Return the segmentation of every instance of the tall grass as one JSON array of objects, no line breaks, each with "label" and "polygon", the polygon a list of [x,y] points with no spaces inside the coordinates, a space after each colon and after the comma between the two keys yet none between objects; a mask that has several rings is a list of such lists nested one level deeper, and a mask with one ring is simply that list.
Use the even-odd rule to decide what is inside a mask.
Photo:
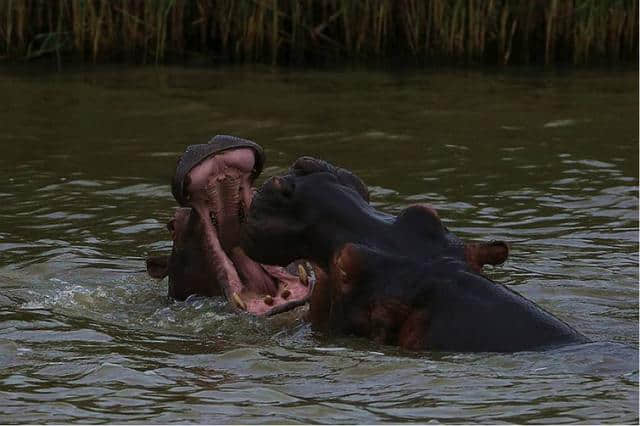
[{"label": "tall grass", "polygon": [[220,61],[292,64],[350,61],[454,62],[499,64],[520,63],[572,63],[577,64],[635,62],[638,57],[638,0],[0,0],[0,58],[11,60],[51,55],[59,59],[74,55],[93,61],[123,61],[160,62],[200,54]]}]

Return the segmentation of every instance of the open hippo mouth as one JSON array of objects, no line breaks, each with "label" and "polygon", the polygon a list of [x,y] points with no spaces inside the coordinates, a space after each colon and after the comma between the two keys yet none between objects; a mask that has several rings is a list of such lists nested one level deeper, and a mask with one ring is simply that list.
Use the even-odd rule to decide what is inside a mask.
[{"label": "open hippo mouth", "polygon": [[310,295],[315,279],[313,270],[299,262],[289,268],[260,264],[249,258],[240,246],[240,231],[252,201],[253,194],[252,183],[262,170],[265,158],[262,148],[253,142],[231,136],[217,135],[209,143],[190,146],[179,160],[172,184],[173,195],[181,206],[167,226],[172,236],[173,244],[172,255],[167,258],[157,257],[148,259],[146,266],[151,276],[160,277],[169,276],[169,296],[178,299],[184,299],[193,293],[207,296],[224,295],[235,307],[257,315],[270,315],[288,310],[305,303]]}]

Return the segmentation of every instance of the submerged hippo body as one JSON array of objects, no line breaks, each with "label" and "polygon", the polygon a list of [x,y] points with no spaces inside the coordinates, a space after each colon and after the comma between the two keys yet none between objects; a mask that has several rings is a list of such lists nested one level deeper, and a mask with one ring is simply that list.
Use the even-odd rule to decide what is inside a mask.
[{"label": "submerged hippo body", "polygon": [[265,157],[261,147],[250,141],[230,136],[218,135],[207,144],[191,145],[178,161],[177,169],[172,182],[172,191],[175,198],[182,207],[177,210],[167,226],[173,241],[171,256],[155,256],[147,259],[147,269],[150,275],[157,278],[169,277],[169,296],[182,301],[192,294],[208,296],[224,296],[237,308],[258,315],[269,315],[288,310],[305,303],[310,295],[313,283],[306,275],[301,279],[280,266],[262,265],[246,256],[239,244],[241,226],[253,196],[252,183],[262,170]]},{"label": "submerged hippo body", "polygon": [[450,351],[494,351],[503,352],[540,349],[566,344],[586,342],[586,338],[565,323],[514,291],[485,277],[481,272],[482,265],[503,263],[509,253],[505,243],[465,243],[445,229],[433,207],[423,205],[411,206],[396,217],[379,212],[368,204],[365,186],[353,175],[344,179],[345,171],[320,160],[304,157],[296,161],[289,174],[268,180],[254,197],[242,231],[242,248],[252,259],[269,264],[285,265],[297,258],[307,258],[319,267],[319,278],[310,301],[310,319],[314,328],[334,333],[363,336],[385,344],[398,345],[405,348]]}]

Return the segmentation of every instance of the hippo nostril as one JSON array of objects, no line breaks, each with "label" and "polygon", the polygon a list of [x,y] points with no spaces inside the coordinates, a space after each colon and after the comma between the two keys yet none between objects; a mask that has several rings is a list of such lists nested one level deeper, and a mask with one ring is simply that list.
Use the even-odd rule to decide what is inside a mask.
[{"label": "hippo nostril", "polygon": [[274,188],[275,190],[280,191],[281,191],[282,187],[282,180],[281,178],[276,176],[271,179],[271,184]]},{"label": "hippo nostril", "polygon": [[290,197],[293,195],[294,189],[294,185],[291,183],[287,182],[286,181],[282,191],[282,192],[286,197]]},{"label": "hippo nostril", "polygon": [[293,194],[295,188],[294,183],[286,179],[277,176],[272,178],[271,185],[274,189],[274,190],[288,198]]}]

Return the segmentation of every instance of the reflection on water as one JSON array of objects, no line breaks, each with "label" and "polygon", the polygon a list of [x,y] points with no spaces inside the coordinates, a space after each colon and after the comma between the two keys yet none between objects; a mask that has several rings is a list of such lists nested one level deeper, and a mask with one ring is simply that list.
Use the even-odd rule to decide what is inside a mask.
[{"label": "reflection on water", "polygon": [[[105,70],[49,75],[0,72],[2,130],[0,136],[0,324],[0,418],[4,422],[302,422],[343,423],[402,422],[638,422],[638,115],[636,74],[584,73],[560,77],[549,74],[416,73],[396,74],[363,73],[219,71],[133,69],[122,73]],[[188,144],[202,142],[218,132],[253,138],[265,147],[269,161],[262,178],[283,172],[298,155],[316,155],[356,171],[370,187],[374,206],[393,214],[418,201],[434,204],[449,227],[465,238],[508,240],[514,246],[508,263],[487,272],[550,310],[593,339],[595,343],[538,353],[499,354],[411,353],[353,338],[329,338],[313,333],[293,312],[265,320],[233,313],[221,300],[193,297],[184,302],[169,302],[166,282],[155,282],[143,273],[145,255],[170,251],[165,225],[175,206],[168,184],[177,157]]]}]

